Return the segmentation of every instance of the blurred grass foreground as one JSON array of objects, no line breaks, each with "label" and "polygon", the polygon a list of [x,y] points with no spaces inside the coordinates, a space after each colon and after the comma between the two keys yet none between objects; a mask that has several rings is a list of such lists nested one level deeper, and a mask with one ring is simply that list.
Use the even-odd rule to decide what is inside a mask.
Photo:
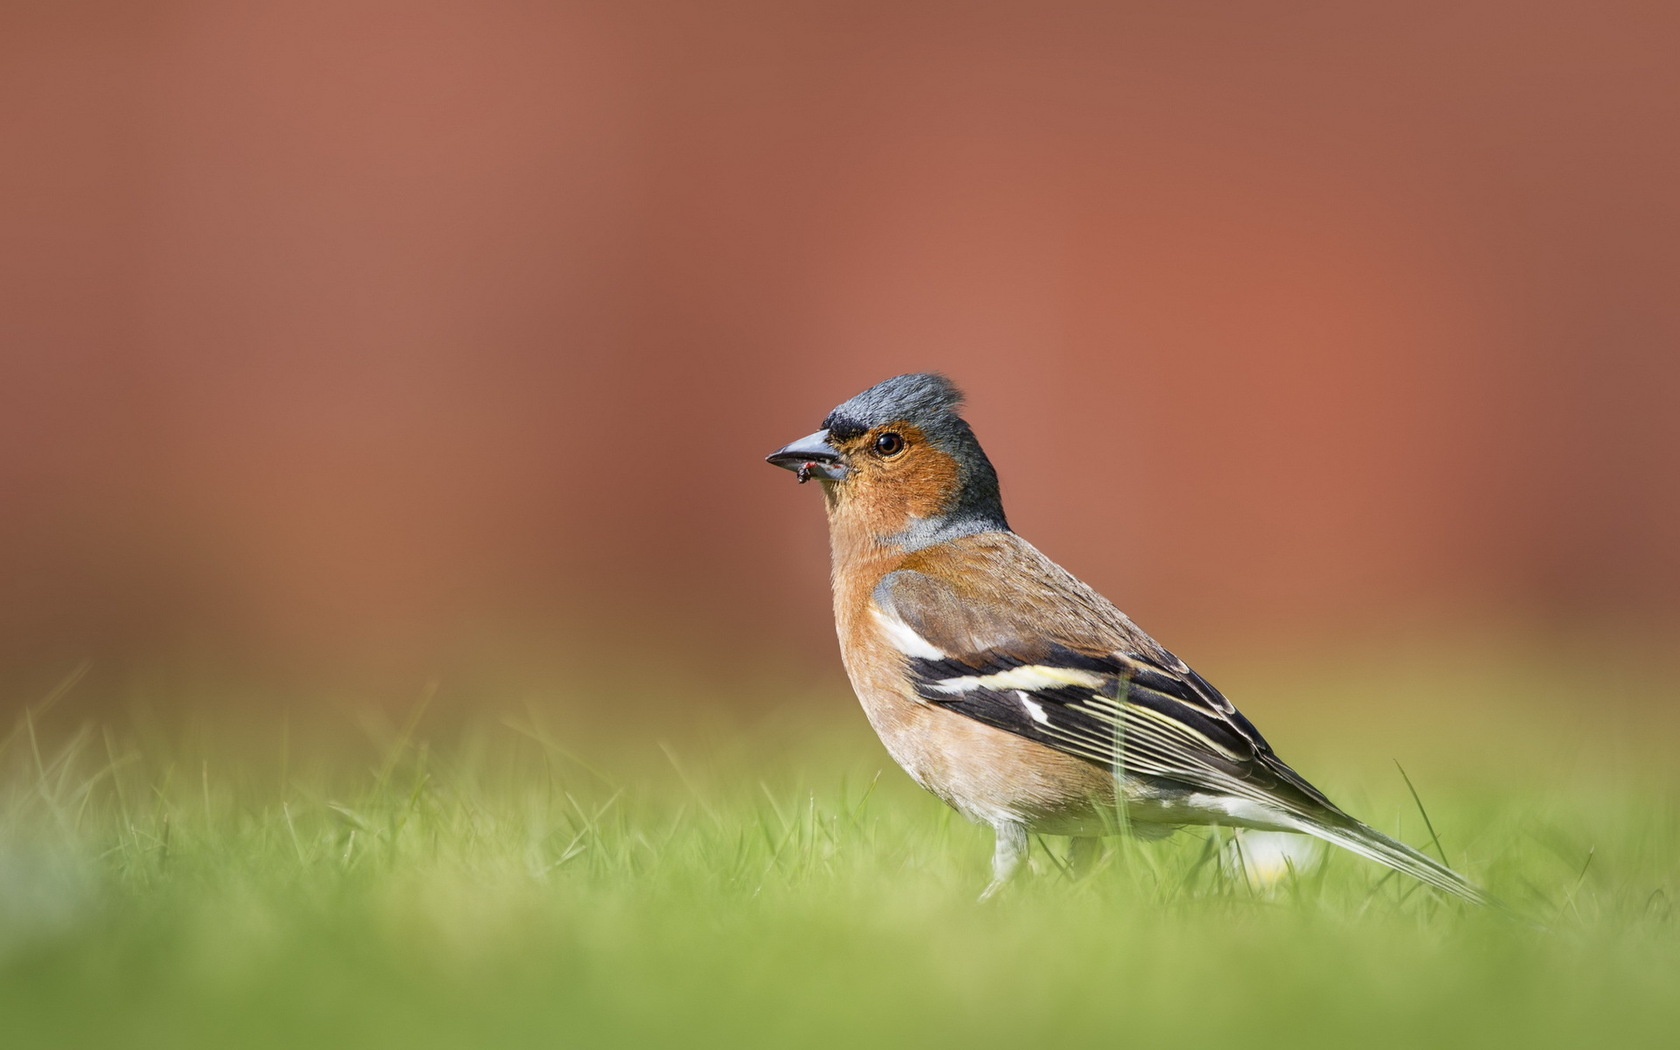
[{"label": "blurred grass foreground", "polygon": [[[1680,837],[1668,724],[1617,720],[1580,704],[1582,684],[1507,668],[1448,674],[1448,694],[1405,707],[1385,698],[1428,695],[1396,675],[1330,671],[1269,718],[1273,697],[1302,692],[1294,674],[1251,674],[1246,705],[1286,757],[1356,813],[1426,849],[1437,848],[1391,759],[1402,757],[1449,861],[1514,904],[1533,925],[1449,901],[1345,853],[1266,871],[1234,862],[1229,833],[1190,829],[1161,844],[1116,840],[1093,876],[1074,883],[1059,868],[1063,841],[1034,842],[1033,875],[987,906],[975,904],[989,851],[988,833],[956,818],[891,767],[844,694],[811,699],[823,715],[738,725],[666,724],[638,739],[570,728],[557,707],[458,718],[420,707],[401,718],[267,726],[78,720],[69,701],[31,707],[0,742],[0,1022],[5,1046],[1015,1046],[1117,1043],[1367,1046],[1669,1045],[1680,1022],[1680,947],[1672,911]],[[1356,727],[1335,712],[1357,679],[1373,714]]]}]

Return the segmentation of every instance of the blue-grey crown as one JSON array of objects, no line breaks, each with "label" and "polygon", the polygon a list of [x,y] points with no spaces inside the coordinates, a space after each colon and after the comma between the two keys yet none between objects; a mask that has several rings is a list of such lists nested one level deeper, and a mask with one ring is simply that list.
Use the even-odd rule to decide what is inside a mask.
[{"label": "blue-grey crown", "polygon": [[837,432],[836,437],[847,437],[846,431],[860,432],[881,424],[900,420],[913,423],[925,430],[936,429],[948,418],[956,418],[955,410],[963,400],[962,392],[945,376],[935,373],[911,373],[888,379],[856,395],[835,408],[824,422],[824,428]]}]

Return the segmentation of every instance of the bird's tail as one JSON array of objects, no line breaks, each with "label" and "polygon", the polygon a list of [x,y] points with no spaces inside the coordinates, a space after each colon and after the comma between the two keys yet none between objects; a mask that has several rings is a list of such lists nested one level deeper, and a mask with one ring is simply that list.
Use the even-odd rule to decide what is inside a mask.
[{"label": "bird's tail", "polygon": [[1345,814],[1336,811],[1321,820],[1298,819],[1296,829],[1415,878],[1431,886],[1477,904],[1504,907],[1500,901],[1447,866]]}]

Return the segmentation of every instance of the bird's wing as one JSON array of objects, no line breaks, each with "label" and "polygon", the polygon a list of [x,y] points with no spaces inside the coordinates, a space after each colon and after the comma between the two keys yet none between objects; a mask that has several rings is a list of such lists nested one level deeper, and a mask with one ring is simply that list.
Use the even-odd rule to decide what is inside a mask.
[{"label": "bird's wing", "polygon": [[907,672],[922,700],[1131,776],[1160,781],[1317,819],[1340,812],[1327,798],[1276,757],[1260,733],[1219,691],[1137,628],[1097,594],[1027,546],[1043,565],[968,566],[962,573],[900,570],[885,575],[873,594],[878,616],[904,657]]}]

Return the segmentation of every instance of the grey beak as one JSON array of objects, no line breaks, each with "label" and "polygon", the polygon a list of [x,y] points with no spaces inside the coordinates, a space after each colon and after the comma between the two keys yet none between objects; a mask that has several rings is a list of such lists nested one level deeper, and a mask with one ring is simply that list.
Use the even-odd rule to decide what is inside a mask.
[{"label": "grey beak", "polygon": [[821,430],[773,452],[765,459],[768,463],[795,472],[801,484],[815,476],[820,480],[837,481],[845,477],[849,469],[838,451],[828,443],[828,431]]}]

